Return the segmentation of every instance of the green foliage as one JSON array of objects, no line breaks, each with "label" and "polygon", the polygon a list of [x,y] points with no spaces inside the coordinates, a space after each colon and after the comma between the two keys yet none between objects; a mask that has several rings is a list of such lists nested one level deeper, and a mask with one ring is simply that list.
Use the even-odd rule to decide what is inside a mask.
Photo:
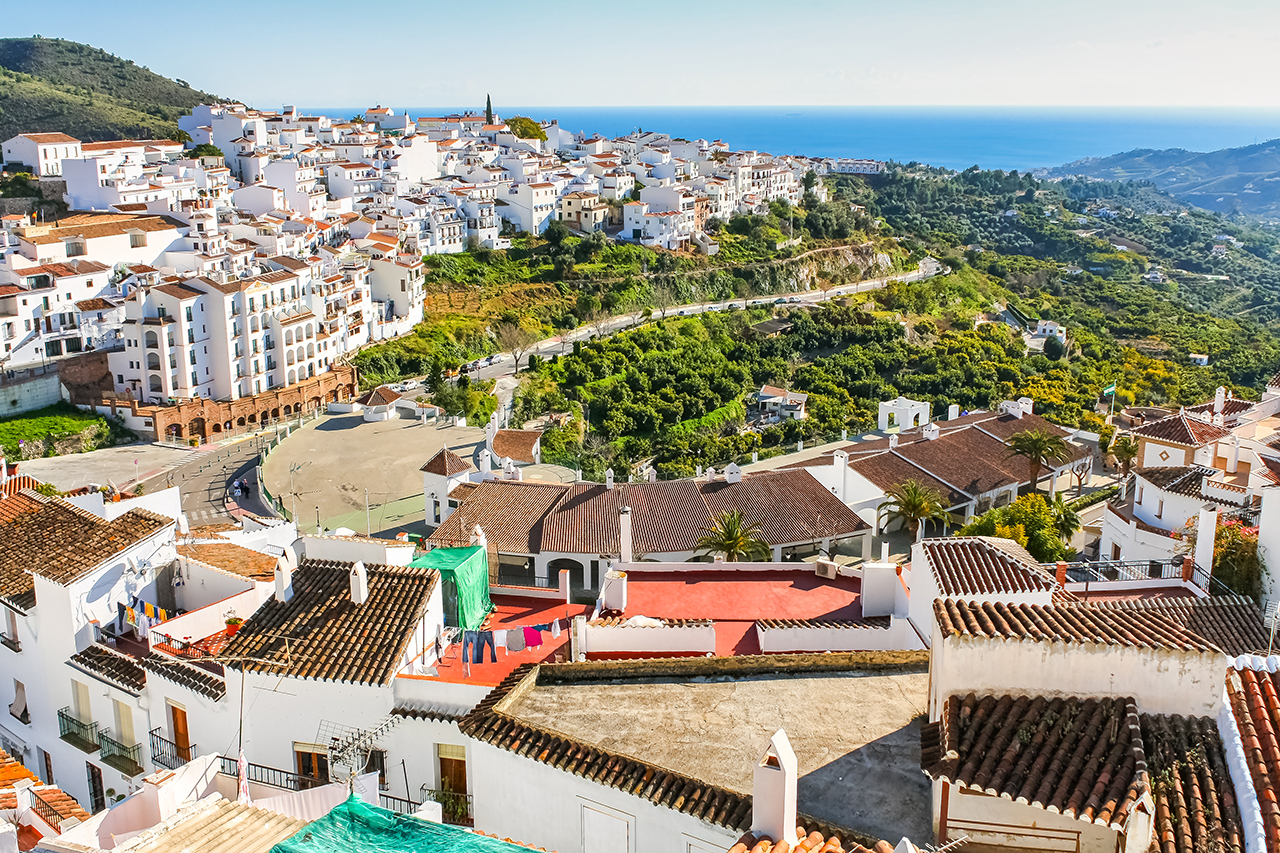
[{"label": "green foliage", "polygon": [[204,157],[225,157],[221,149],[209,143],[202,143],[185,152],[185,156],[192,159]]},{"label": "green foliage", "polygon": [[1031,493],[1021,496],[1012,505],[992,509],[978,517],[959,531],[956,535],[971,536],[993,536],[1012,539],[1027,549],[1030,554],[1041,562],[1052,562],[1066,557],[1066,549],[1060,536],[1052,507],[1042,494]]},{"label": "green foliage", "polygon": [[515,136],[522,139],[532,139],[542,141],[546,141],[548,137],[539,123],[530,118],[522,116],[514,116],[506,119],[505,123]]},{"label": "green foliage", "polygon": [[746,415],[744,404],[738,399],[708,413],[700,418],[682,421],[671,426],[667,432],[667,436],[687,436],[699,433],[720,434],[727,428],[735,431],[744,424]]},{"label": "green foliage", "polygon": [[19,172],[11,175],[0,176],[0,198],[17,198],[21,197],[32,198],[40,198],[41,194],[37,185],[33,182],[31,173]]},{"label": "green foliage", "polygon": [[1027,462],[1031,487],[1034,490],[1043,469],[1071,461],[1072,447],[1060,436],[1043,429],[1025,429],[1011,436],[1007,442],[1010,455],[1022,457]]},{"label": "green foliage", "polygon": [[59,39],[31,38],[0,38],[0,138],[6,139],[21,132],[60,131],[85,141],[125,138],[166,138],[177,132],[176,119],[200,103],[217,102],[218,97],[156,74],[131,62],[87,45]]},{"label": "green foliage", "polygon": [[704,530],[704,535],[699,538],[696,549],[704,554],[718,554],[723,556],[726,562],[760,561],[767,562],[771,557],[771,549],[761,536],[758,523],[746,523],[738,510],[730,510],[719,515],[713,521],[713,526]]},{"label": "green foliage", "polygon": [[922,523],[931,521],[945,523],[948,518],[945,501],[942,495],[934,489],[924,486],[915,480],[908,480],[891,487],[885,491],[886,499],[878,506],[877,510],[886,526],[895,522],[900,522],[914,540]]},{"label": "green foliage", "polygon": [[95,426],[99,427],[98,435],[99,439],[106,439],[110,432],[108,423],[103,416],[81,410],[67,403],[57,404],[0,421],[0,450],[10,461],[20,458],[20,442],[73,435]]}]

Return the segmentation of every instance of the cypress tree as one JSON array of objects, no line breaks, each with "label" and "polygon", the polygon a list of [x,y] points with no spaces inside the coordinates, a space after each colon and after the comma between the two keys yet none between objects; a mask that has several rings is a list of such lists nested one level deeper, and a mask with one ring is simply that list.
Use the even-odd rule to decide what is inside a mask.
[{"label": "cypress tree", "polygon": [[490,97],[487,93],[486,98],[486,123],[491,125],[494,123],[494,119]]}]

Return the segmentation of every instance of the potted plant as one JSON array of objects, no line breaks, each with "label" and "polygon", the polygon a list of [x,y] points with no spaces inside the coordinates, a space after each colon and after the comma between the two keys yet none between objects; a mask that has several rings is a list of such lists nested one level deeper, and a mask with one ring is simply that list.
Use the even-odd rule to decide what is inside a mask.
[{"label": "potted plant", "polygon": [[228,636],[234,635],[242,626],[244,620],[240,617],[235,615],[229,615],[225,618],[226,632]]}]

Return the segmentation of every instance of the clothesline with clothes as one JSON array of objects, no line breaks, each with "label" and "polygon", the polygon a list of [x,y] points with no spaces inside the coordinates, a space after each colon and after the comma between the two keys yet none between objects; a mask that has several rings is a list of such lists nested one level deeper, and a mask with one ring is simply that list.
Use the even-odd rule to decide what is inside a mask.
[{"label": "clothesline with clothes", "polygon": [[504,648],[508,655],[531,649],[539,649],[543,644],[543,633],[550,632],[552,639],[559,639],[562,633],[561,620],[557,618],[547,622],[524,626],[513,626],[497,629],[489,629],[463,632],[461,660],[464,665],[464,672],[469,675],[469,665],[484,663],[484,651],[489,650],[491,664],[498,661],[497,648]]},{"label": "clothesline with clothes", "polygon": [[118,602],[118,616],[122,634],[126,626],[135,628],[144,637],[152,626],[166,621],[174,615],[156,605],[140,600],[137,596],[132,596],[128,605],[122,602]]}]

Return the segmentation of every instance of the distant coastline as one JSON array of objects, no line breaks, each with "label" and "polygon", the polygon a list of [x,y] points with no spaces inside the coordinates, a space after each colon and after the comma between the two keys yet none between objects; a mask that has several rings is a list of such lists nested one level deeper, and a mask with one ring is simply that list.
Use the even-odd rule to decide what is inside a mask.
[{"label": "distant coastline", "polygon": [[[1060,165],[1085,157],[1101,157],[1138,148],[1182,148],[1205,152],[1280,137],[1280,109],[1083,107],[1063,108],[1007,107],[836,107],[795,105],[752,107],[535,107],[502,105],[495,93],[494,110],[501,115],[525,114],[540,120],[557,119],[567,130],[618,136],[638,127],[693,138],[722,139],[735,148],[762,150],[777,155],[841,156],[919,161],[959,170],[976,164],[984,168],[1025,170]],[[483,103],[463,106],[407,107],[413,117],[484,108]],[[374,104],[348,107],[305,107],[305,111],[346,118]],[[404,105],[383,104],[402,112]]]}]

